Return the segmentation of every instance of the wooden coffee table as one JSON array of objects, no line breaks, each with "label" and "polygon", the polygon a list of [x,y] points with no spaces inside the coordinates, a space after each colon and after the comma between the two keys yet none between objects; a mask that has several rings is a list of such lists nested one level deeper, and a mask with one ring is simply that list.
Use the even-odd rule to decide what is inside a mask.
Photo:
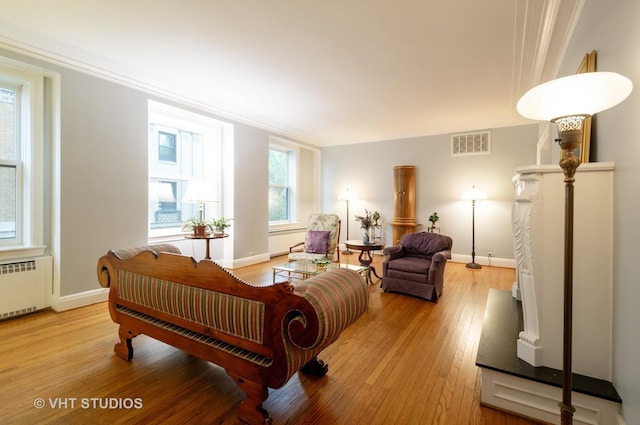
[{"label": "wooden coffee table", "polygon": [[371,255],[371,251],[378,251],[384,249],[384,244],[375,242],[369,243],[365,243],[361,240],[347,240],[345,243],[347,249],[361,250],[358,258],[360,265],[367,268],[367,282],[371,284],[371,273],[373,273],[378,279],[382,279],[377,273],[375,269],[371,264],[373,259]]}]

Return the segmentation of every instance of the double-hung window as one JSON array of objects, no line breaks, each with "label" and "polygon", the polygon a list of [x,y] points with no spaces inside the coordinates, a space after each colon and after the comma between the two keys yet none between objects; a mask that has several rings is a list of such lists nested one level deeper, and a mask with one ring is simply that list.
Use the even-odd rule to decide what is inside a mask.
[{"label": "double-hung window", "polygon": [[22,179],[20,131],[20,109],[21,87],[0,80],[0,208],[0,240],[3,245],[21,242],[21,221],[19,217],[21,210]]},{"label": "double-hung window", "polygon": [[44,100],[44,73],[41,69],[0,57],[0,259],[43,254],[43,198]]},{"label": "double-hung window", "polygon": [[297,203],[297,190],[298,148],[294,145],[278,139],[272,138],[269,149],[269,195],[268,199],[269,205],[269,225],[287,224],[296,221]]}]

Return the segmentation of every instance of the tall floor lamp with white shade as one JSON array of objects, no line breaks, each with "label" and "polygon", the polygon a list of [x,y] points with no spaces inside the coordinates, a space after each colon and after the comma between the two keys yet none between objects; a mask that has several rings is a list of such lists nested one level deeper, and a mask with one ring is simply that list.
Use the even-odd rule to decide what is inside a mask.
[{"label": "tall floor lamp with white shade", "polygon": [[581,145],[584,119],[619,104],[631,93],[633,85],[629,79],[619,74],[610,72],[587,72],[557,79],[547,82],[533,88],[524,94],[517,104],[518,112],[524,117],[536,120],[553,122],[557,124],[561,157],[559,163],[564,173],[565,194],[564,244],[563,371],[563,379],[562,400],[559,404],[562,425],[573,424],[573,414],[575,410],[571,403],[572,379],[572,322],[573,300],[573,251],[574,191],[575,173],[580,164],[580,158],[574,154]]},{"label": "tall floor lamp with white shade", "polygon": [[466,264],[466,268],[477,269],[481,269],[481,265],[475,262],[475,211],[476,203],[483,200],[486,200],[487,198],[486,194],[475,188],[473,185],[471,189],[465,192],[461,195],[461,200],[471,201],[472,209],[472,251],[471,253],[472,257],[472,261]]},{"label": "tall floor lamp with white shade", "polygon": [[[346,240],[349,240],[349,218],[350,220],[349,211],[349,204],[356,199],[355,195],[350,191],[348,186],[345,191],[340,195],[339,199],[346,202]],[[348,247],[341,253],[347,255],[354,254]]]}]

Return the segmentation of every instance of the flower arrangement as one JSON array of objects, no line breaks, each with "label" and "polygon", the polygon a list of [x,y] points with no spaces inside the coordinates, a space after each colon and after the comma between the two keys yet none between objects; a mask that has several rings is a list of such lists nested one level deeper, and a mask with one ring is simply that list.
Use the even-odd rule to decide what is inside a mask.
[{"label": "flower arrangement", "polygon": [[431,223],[431,228],[435,228],[435,225],[438,220],[439,220],[439,216],[438,216],[437,212],[434,212],[430,217],[429,215],[429,220]]},{"label": "flower arrangement", "polygon": [[366,230],[371,228],[372,226],[376,225],[381,215],[376,211],[372,212],[366,209],[365,210],[365,214],[361,216],[357,215],[356,214],[355,219],[361,223],[361,228]]}]

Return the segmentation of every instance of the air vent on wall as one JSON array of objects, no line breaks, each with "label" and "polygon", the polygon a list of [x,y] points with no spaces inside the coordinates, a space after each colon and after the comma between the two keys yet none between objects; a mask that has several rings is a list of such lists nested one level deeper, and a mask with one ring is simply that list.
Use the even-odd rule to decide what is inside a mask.
[{"label": "air vent on wall", "polygon": [[490,134],[489,130],[484,132],[480,132],[451,135],[451,152],[452,156],[466,155],[487,154],[491,152]]}]

